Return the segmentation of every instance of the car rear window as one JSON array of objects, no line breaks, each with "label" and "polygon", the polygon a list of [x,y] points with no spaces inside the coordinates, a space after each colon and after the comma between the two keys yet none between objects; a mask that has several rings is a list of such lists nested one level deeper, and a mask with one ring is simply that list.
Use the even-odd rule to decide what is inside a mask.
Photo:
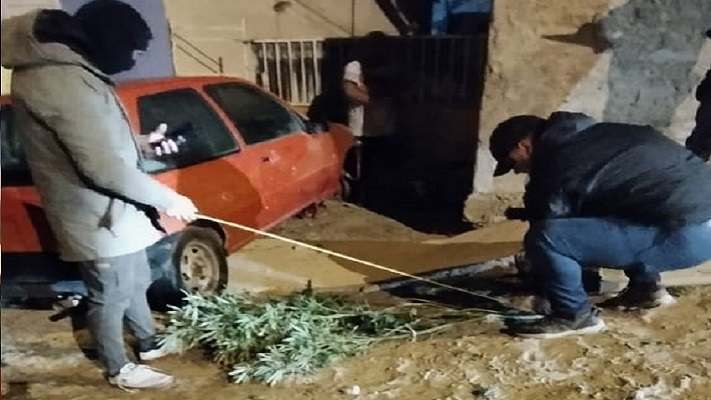
[{"label": "car rear window", "polygon": [[145,154],[143,169],[150,173],[156,173],[192,165],[216,159],[240,150],[237,141],[214,111],[197,91],[190,89],[178,89],[140,97],[138,100],[141,134],[148,134],[156,129],[162,123],[167,124],[167,136],[172,137],[181,142],[180,151],[176,154],[157,156],[153,154]]},{"label": "car rear window", "polygon": [[15,127],[13,111],[11,105],[3,105],[0,109],[0,128],[1,152],[0,159],[2,166],[2,186],[32,186],[32,181],[31,176],[20,144],[20,140],[16,131]]},{"label": "car rear window", "polygon": [[224,111],[239,131],[247,144],[256,144],[294,133],[304,131],[303,123],[295,114],[270,96],[255,88],[247,85],[236,83],[206,85],[205,90],[208,94]]}]

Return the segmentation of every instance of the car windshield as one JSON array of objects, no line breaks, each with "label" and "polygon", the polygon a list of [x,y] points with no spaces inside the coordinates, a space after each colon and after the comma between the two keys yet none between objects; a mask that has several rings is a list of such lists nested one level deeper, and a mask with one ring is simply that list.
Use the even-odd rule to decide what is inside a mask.
[{"label": "car windshield", "polygon": [[154,131],[162,124],[166,124],[167,128],[166,136],[179,143],[179,153],[164,155],[158,155],[152,152],[144,154],[143,169],[150,173],[157,173],[213,160],[238,151],[239,147],[233,135],[197,91],[190,89],[180,89],[144,96],[138,99],[141,134],[149,134]]}]

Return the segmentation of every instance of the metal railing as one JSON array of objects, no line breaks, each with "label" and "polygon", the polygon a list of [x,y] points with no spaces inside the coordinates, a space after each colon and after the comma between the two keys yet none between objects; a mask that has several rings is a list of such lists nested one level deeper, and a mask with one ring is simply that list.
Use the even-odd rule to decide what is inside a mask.
[{"label": "metal railing", "polygon": [[257,69],[256,80],[259,85],[272,92],[293,105],[309,105],[313,99],[321,90],[321,61],[323,57],[323,39],[302,39],[300,40],[257,40],[251,42],[257,63]]},{"label": "metal railing", "polygon": [[222,56],[213,57],[202,50],[190,41],[178,33],[173,32],[172,35],[173,41],[176,48],[187,56],[201,65],[211,72],[217,74],[224,74],[224,61]]}]

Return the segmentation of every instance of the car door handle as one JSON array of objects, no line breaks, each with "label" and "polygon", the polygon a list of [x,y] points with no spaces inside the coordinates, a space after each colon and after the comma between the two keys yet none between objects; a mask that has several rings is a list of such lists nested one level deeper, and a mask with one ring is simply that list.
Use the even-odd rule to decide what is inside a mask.
[{"label": "car door handle", "polygon": [[270,163],[276,162],[280,160],[280,157],[278,153],[274,152],[270,152],[270,154],[262,156],[261,160],[265,163],[269,162]]}]

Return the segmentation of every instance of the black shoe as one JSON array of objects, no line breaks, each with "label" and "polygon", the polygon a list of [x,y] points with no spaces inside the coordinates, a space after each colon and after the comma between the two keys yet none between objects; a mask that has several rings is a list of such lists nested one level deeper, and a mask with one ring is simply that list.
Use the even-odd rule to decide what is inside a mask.
[{"label": "black shoe", "polygon": [[538,321],[527,324],[522,324],[511,327],[512,333],[517,336],[529,338],[552,339],[574,335],[598,333],[605,329],[605,324],[598,316],[598,310],[594,309],[575,319],[568,318],[558,315],[553,314],[545,317]]},{"label": "black shoe", "polygon": [[671,305],[676,302],[675,298],[663,287],[654,285],[654,286],[629,285],[616,296],[597,304],[598,307],[604,308],[629,310],[640,309],[649,309]]}]

